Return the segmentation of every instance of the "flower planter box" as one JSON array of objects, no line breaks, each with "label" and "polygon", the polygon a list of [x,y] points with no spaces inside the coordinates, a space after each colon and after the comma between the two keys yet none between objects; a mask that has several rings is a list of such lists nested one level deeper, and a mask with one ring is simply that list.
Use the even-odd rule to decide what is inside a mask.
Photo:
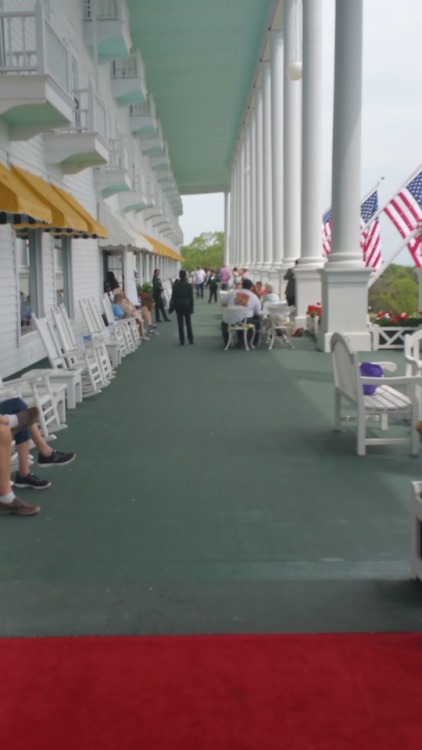
[{"label": "flower planter box", "polygon": [[306,323],[306,328],[311,334],[315,335],[319,332],[320,324],[320,320],[319,316],[311,317],[312,316],[307,316]]},{"label": "flower planter box", "polygon": [[404,336],[408,334],[412,334],[421,327],[388,326],[381,326],[374,324],[372,327],[372,346],[373,350],[390,349],[394,349],[399,350],[404,348]]}]

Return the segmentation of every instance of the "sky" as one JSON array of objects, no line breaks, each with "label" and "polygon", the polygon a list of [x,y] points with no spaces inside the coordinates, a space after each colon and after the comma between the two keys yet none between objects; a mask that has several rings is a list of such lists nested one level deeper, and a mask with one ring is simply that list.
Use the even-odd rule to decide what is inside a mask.
[{"label": "sky", "polygon": [[[380,207],[384,206],[422,164],[422,0],[363,0],[364,14],[362,113],[362,199],[383,178],[379,187]],[[331,205],[331,166],[334,60],[334,20],[335,0],[323,0],[324,30],[323,98],[322,102],[324,141],[323,211]],[[182,197],[184,214],[179,218],[186,245],[203,232],[224,231],[224,198],[222,194],[187,196]],[[389,220],[381,217],[381,234],[384,260],[401,244],[401,239]],[[406,264],[412,263],[409,253],[404,250],[395,261]]]}]

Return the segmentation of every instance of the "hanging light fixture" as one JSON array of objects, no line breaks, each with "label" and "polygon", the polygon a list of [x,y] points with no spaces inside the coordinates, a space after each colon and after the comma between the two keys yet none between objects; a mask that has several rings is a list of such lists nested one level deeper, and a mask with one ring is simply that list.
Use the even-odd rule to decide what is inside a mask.
[{"label": "hanging light fixture", "polygon": [[300,80],[302,76],[302,71],[303,67],[302,60],[302,44],[301,23],[302,15],[299,6],[303,6],[301,0],[296,0],[295,7],[295,52],[294,59],[289,62],[287,69],[288,75],[291,80]]}]

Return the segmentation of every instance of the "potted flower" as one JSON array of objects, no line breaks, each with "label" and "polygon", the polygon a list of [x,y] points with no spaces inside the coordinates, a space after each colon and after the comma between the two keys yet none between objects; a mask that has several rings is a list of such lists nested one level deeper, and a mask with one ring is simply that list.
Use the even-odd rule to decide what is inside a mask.
[{"label": "potted flower", "polygon": [[141,305],[146,307],[150,310],[152,310],[153,304],[153,293],[152,284],[148,283],[145,283],[141,285],[137,285],[137,290],[138,296],[141,302]]},{"label": "potted flower", "polygon": [[322,310],[321,303],[317,303],[313,305],[308,305],[307,312],[307,330],[315,335],[319,330],[320,321]]}]

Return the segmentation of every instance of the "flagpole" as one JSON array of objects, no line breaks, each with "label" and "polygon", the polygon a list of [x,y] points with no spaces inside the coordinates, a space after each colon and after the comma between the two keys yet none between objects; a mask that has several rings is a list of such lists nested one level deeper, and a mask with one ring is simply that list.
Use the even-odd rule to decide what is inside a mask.
[{"label": "flagpole", "polygon": [[[375,186],[371,189],[361,201],[361,205],[376,191],[381,183],[385,178],[383,175],[378,181]],[[377,212],[373,214],[368,222],[361,227],[361,233],[375,220],[376,220],[379,215],[380,211],[377,211]]]},{"label": "flagpole", "polygon": [[375,271],[370,277],[368,283],[368,289],[374,284],[392,262],[400,253],[408,245],[409,241],[419,234],[422,234],[422,226],[414,229],[400,245],[391,255],[388,260],[385,261],[380,268]]},{"label": "flagpole", "polygon": [[[414,172],[411,177],[407,179],[399,189],[395,191],[394,196],[399,194],[406,186],[422,169],[422,163]],[[381,214],[389,204],[393,198],[390,198],[384,205],[384,206],[377,211],[371,218],[370,223],[380,216]]]},{"label": "flagpole", "polygon": [[[372,189],[368,191],[368,192],[365,196],[361,201],[362,205],[368,197],[375,191],[376,191],[381,183],[385,178],[382,175]],[[330,209],[331,211],[331,206],[324,211],[323,212],[323,217]],[[367,226],[368,225],[363,225],[362,230]],[[372,217],[369,223],[373,222],[373,218]],[[375,218],[378,214],[374,214]]]}]

